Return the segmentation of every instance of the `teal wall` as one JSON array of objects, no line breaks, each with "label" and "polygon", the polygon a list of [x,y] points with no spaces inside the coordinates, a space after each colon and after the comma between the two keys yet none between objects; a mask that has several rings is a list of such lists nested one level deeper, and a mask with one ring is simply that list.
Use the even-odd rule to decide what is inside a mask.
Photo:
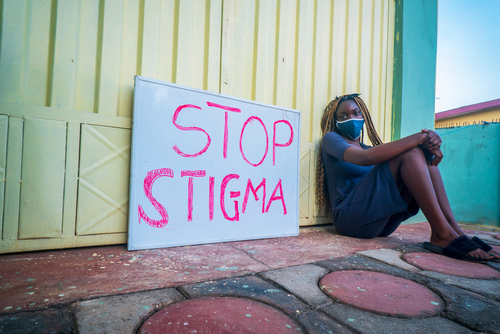
[{"label": "teal wall", "polygon": [[393,120],[392,141],[420,131],[422,128],[434,129],[435,85],[437,42],[437,0],[396,0],[394,52],[393,88]]},{"label": "teal wall", "polygon": [[[500,123],[485,125],[476,125],[465,127],[442,129],[437,130],[443,139],[442,149],[444,156],[440,168],[453,212],[457,221],[462,222],[500,226]],[[420,213],[406,222],[413,222],[426,221],[424,215]]]}]

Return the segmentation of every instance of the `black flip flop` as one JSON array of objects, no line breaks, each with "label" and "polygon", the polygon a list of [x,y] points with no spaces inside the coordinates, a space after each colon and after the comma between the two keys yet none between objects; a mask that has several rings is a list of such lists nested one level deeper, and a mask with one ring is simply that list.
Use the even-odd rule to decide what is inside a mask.
[{"label": "black flip flop", "polygon": [[[489,253],[493,248],[478,237],[476,236],[475,236],[470,240],[476,243],[480,248],[482,250],[488,253],[493,256],[496,256],[494,255]],[[499,262],[500,262],[500,258],[494,257],[496,258],[494,258],[488,261]]]},{"label": "black flip flop", "polygon": [[489,261],[485,259],[480,259],[467,256],[468,253],[472,251],[480,248],[480,246],[466,237],[467,236],[460,236],[452,241],[449,245],[443,248],[433,244],[429,242],[424,242],[423,245],[424,248],[429,250],[432,252],[453,258],[466,261],[477,263],[485,263]]}]

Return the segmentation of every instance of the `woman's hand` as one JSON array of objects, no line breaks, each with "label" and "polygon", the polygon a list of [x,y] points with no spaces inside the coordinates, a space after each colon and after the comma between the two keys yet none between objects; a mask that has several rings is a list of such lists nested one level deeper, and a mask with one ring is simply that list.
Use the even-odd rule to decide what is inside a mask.
[{"label": "woman's hand", "polygon": [[442,141],[440,136],[435,131],[431,130],[423,129],[421,133],[426,133],[427,135],[418,145],[423,149],[426,156],[431,166],[438,166],[444,156],[440,148]]},{"label": "woman's hand", "polygon": [[425,149],[424,152],[430,166],[438,166],[444,156],[440,148],[436,148],[438,149],[433,149],[429,150]]},{"label": "woman's hand", "polygon": [[419,145],[422,149],[433,150],[439,149],[442,143],[441,137],[435,132],[436,131],[423,129],[421,133],[426,133],[427,135],[419,144]]}]

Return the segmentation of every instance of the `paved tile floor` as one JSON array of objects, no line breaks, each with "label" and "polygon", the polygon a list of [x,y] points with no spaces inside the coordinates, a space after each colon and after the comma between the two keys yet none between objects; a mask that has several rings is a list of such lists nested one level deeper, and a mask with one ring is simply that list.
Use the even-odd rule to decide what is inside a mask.
[{"label": "paved tile floor", "polygon": [[[339,236],[331,226],[302,228],[298,237],[245,241],[128,252],[124,245],[0,255],[0,333],[299,333],[469,333],[473,332],[500,333],[500,263],[478,264],[458,261],[427,252],[420,246],[431,234],[427,223],[402,225],[391,237],[364,240]],[[495,233],[469,230],[470,234],[500,244]]]}]

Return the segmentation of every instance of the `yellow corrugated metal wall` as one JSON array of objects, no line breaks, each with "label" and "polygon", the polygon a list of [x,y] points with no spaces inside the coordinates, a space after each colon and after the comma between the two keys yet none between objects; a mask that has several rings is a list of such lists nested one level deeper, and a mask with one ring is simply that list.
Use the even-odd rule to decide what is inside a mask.
[{"label": "yellow corrugated metal wall", "polygon": [[134,74],[300,110],[302,114],[301,143],[300,215],[302,226],[329,221],[316,213],[313,192],[316,152],[320,134],[319,124],[323,109],[334,96],[349,92],[361,92],[371,111],[379,133],[387,141],[390,137],[394,12],[394,0],[74,0],[0,0],[0,174],[1,232],[0,252],[9,252],[118,243],[126,243],[130,141]]}]

